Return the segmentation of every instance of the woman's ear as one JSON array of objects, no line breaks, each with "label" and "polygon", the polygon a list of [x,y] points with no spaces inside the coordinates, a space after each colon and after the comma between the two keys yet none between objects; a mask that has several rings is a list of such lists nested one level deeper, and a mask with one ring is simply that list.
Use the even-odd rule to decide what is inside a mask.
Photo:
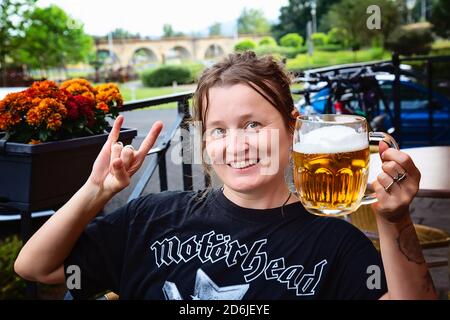
[{"label": "woman's ear", "polygon": [[291,123],[294,128],[295,124],[295,123],[298,116],[300,115],[297,109],[296,110],[295,106],[291,112],[291,118],[289,122]]}]

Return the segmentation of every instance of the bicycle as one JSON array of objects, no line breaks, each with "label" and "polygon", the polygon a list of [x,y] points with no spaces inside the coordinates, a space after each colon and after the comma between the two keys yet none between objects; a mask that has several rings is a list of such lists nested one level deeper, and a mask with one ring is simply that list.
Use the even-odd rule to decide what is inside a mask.
[{"label": "bicycle", "polygon": [[[296,78],[294,82],[300,82],[305,84],[305,88],[301,90],[292,90],[292,94],[299,94],[303,96],[296,104],[297,109],[303,114],[314,113],[320,113],[321,109],[325,113],[350,114],[364,116],[374,130],[388,131],[393,132],[393,129],[386,128],[384,124],[387,117],[393,123],[393,114],[389,107],[389,102],[385,96],[376,77],[379,71],[385,73],[386,65],[380,65],[373,68],[369,66],[364,67],[360,67],[355,71],[352,69],[326,72],[322,73],[316,72],[305,72]],[[380,104],[383,104],[383,112],[381,112]]]}]

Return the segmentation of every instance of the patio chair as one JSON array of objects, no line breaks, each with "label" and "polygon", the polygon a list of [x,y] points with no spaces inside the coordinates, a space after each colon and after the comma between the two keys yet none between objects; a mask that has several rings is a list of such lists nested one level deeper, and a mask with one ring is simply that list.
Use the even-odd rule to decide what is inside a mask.
[{"label": "patio chair", "polygon": [[[115,293],[110,291],[96,298],[96,300],[118,300],[119,298],[119,296]],[[64,296],[63,300],[73,300],[73,296],[71,295],[70,291],[67,291]]]},{"label": "patio chair", "polygon": [[115,294],[117,293],[111,292],[109,292],[104,295],[104,296],[106,300],[119,300],[119,295]]},{"label": "patio chair", "polygon": [[[347,216],[347,220],[359,229],[365,233],[368,238],[372,241],[377,250],[380,250],[380,246],[378,232],[375,217],[370,206],[366,205],[360,207],[357,211]],[[449,249],[450,239],[450,234],[443,230],[419,224],[414,224],[415,229],[422,249],[441,248],[445,248]],[[436,267],[449,265],[449,261],[448,260],[429,262],[427,263],[429,267]]]},{"label": "patio chair", "polygon": [[[443,230],[419,224],[414,224],[415,230],[419,240],[422,249],[442,248],[446,247],[448,250],[448,260],[428,262],[428,267],[436,267],[448,265],[449,269],[449,277],[450,275],[450,251],[449,247],[450,241],[450,234]],[[355,212],[346,217],[345,219],[354,225],[359,229],[364,232],[378,250],[380,250],[380,246],[376,220],[371,208],[369,205],[363,205]],[[379,149],[378,145],[370,145],[370,153],[378,153]]]}]

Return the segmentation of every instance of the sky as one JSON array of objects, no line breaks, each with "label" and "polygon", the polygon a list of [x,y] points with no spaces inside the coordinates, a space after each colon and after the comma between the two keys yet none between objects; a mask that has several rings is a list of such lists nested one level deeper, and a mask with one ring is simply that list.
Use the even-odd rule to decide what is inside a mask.
[{"label": "sky", "polygon": [[207,31],[209,26],[216,22],[224,22],[223,32],[228,32],[227,28],[237,19],[244,7],[248,8],[261,9],[264,13],[266,18],[274,22],[279,18],[279,9],[287,4],[289,0],[146,0],[39,0],[38,5],[42,7],[54,4],[62,8],[73,18],[81,21],[84,25],[85,32],[92,35],[104,35],[117,28],[122,28],[133,33],[139,33],[143,36],[161,36],[164,23],[171,24],[174,30],[186,33]]}]

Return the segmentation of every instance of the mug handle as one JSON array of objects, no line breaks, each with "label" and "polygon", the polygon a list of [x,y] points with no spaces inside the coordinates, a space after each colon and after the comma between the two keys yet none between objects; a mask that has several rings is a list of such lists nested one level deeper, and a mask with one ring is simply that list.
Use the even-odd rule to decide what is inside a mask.
[{"label": "mug handle", "polygon": [[[390,135],[386,133],[382,132],[369,132],[369,141],[375,141],[379,142],[380,141],[384,141],[389,147],[390,148],[394,148],[398,150],[399,150],[399,147],[397,143],[394,138]],[[364,205],[373,203],[377,202],[376,194],[375,193],[371,193],[371,194],[364,195],[364,196],[361,201],[360,205]]]}]

